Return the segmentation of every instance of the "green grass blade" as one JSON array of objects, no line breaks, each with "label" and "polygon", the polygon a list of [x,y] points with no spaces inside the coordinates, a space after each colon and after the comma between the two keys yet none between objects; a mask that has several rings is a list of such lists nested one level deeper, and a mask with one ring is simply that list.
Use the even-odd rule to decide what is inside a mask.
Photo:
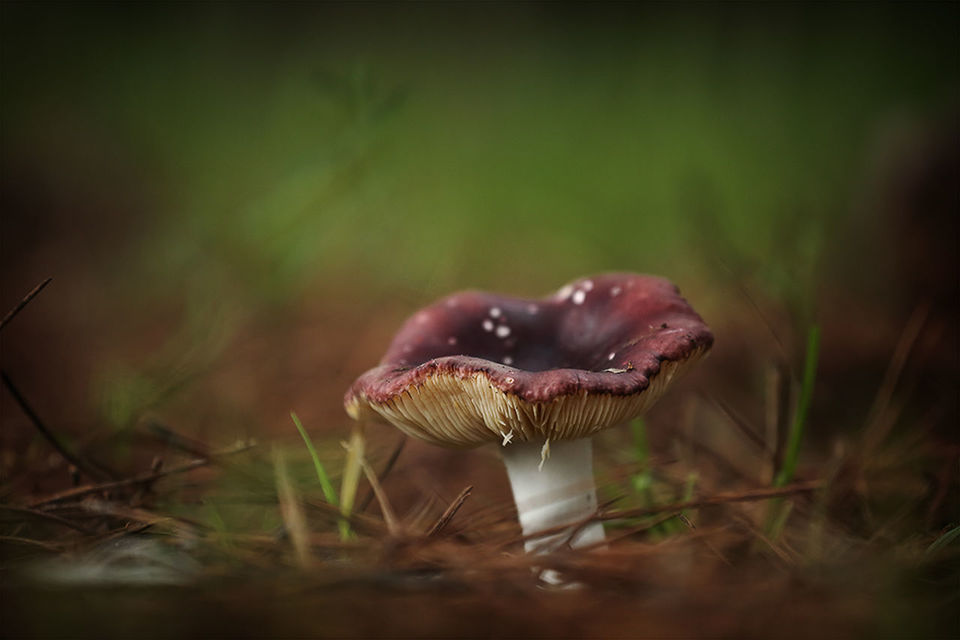
[{"label": "green grass blade", "polygon": [[209,515],[208,520],[211,525],[213,530],[217,535],[216,539],[225,550],[231,550],[235,548],[234,544],[225,521],[219,508],[215,501],[209,501],[205,503],[207,507],[207,511]]},{"label": "green grass blade", "polygon": [[947,546],[960,537],[960,526],[956,526],[941,535],[926,549],[925,554],[932,554]]},{"label": "green grass blade", "polygon": [[[653,489],[654,479],[649,459],[649,448],[646,435],[646,424],[640,417],[629,423],[633,437],[636,462],[641,471],[631,476],[631,485],[640,497],[644,506],[654,507],[657,502]],[[673,519],[662,522],[650,528],[650,535],[656,537],[672,535],[680,530],[680,525]]]},{"label": "green grass blade", "polygon": [[304,442],[312,458],[313,462],[324,496],[328,503],[334,506],[339,506],[339,501],[336,492],[309,436],[295,412],[291,411],[290,415]]},{"label": "green grass blade", "polygon": [[[790,483],[793,479],[798,461],[816,377],[819,351],[820,331],[818,325],[813,325],[809,328],[801,389],[788,437],[787,445],[782,464],[773,481],[773,486],[781,487]],[[792,510],[792,503],[784,503],[782,499],[771,500],[768,506],[765,529],[770,540],[776,540],[782,531]]]},{"label": "green grass blade", "polygon": [[[362,426],[358,424],[354,426],[349,443],[346,444],[347,456],[341,485],[340,506],[341,514],[346,518],[350,516],[353,508],[362,469],[362,461],[365,454],[365,440],[363,435]],[[346,520],[341,520],[340,533],[343,540],[349,538],[350,532]]]},{"label": "green grass blade", "polygon": [[635,455],[638,463],[645,468],[647,467],[649,454],[645,431],[645,424],[640,417],[630,423],[630,426],[634,442]]},{"label": "green grass blade", "polygon": [[642,419],[638,418],[630,423],[630,427],[633,438],[636,463],[640,471],[632,475],[631,480],[632,487],[645,501],[646,506],[653,506],[652,483],[653,479],[649,464],[649,453],[645,431],[645,425]]},{"label": "green grass blade", "polygon": [[793,421],[788,437],[788,441],[782,465],[774,480],[774,486],[781,487],[789,483],[793,478],[796,468],[803,439],[809,407],[811,402],[818,361],[820,334],[818,325],[813,325],[808,332],[807,346],[801,390]]}]

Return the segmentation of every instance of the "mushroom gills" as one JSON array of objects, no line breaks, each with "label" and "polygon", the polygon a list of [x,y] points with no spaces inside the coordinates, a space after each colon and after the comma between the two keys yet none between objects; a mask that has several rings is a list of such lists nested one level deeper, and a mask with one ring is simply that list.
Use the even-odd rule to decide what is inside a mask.
[{"label": "mushroom gills", "polygon": [[[525,548],[528,552],[547,553],[567,547],[578,548],[602,543],[605,539],[603,527],[600,522],[583,523],[597,511],[597,499],[592,467],[592,441],[590,438],[551,442],[549,457],[540,469],[542,442],[519,442],[500,449],[507,470],[523,533],[526,538]],[[570,524],[569,529],[538,536],[538,532],[551,530]]]}]

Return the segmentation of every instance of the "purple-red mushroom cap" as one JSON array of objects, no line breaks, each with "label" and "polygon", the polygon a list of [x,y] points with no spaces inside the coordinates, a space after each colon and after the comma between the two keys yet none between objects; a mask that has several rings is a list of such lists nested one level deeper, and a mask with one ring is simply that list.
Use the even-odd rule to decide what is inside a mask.
[{"label": "purple-red mushroom cap", "polygon": [[447,447],[471,447],[487,443],[579,439],[643,414],[665,392],[671,381],[708,351],[714,341],[710,329],[667,279],[621,272],[579,279],[540,299],[525,299],[471,291],[453,294],[415,313],[398,331],[379,365],[361,375],[345,394],[345,408],[354,419],[383,419],[410,435]]}]

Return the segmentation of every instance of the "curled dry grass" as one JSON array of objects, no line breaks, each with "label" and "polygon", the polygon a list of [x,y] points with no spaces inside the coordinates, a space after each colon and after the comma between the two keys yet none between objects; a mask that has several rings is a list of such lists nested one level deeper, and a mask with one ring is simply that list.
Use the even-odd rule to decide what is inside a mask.
[{"label": "curled dry grass", "polygon": [[[572,550],[537,556],[525,554],[514,508],[508,501],[469,510],[470,486],[445,505],[428,498],[403,514],[390,505],[391,471],[404,446],[352,436],[341,473],[329,473],[305,428],[294,419],[306,446],[280,450],[243,442],[218,449],[168,431],[165,443],[182,442],[181,460],[120,478],[69,449],[44,426],[50,444],[77,461],[77,486],[37,495],[22,478],[6,482],[0,514],[4,630],[12,636],[229,637],[343,636],[364,637],[813,637],[944,636],[958,631],[958,528],[948,527],[958,452],[927,437],[920,426],[894,438],[875,414],[857,440],[805,466],[799,479],[793,478],[804,418],[794,418],[783,452],[721,405],[705,427],[734,434],[725,440],[680,443],[677,455],[654,465],[640,439],[633,460],[618,460],[600,446],[602,518],[610,538],[604,548]],[[536,577],[545,568],[563,575],[569,587],[547,588]],[[754,457],[732,463],[735,453],[722,443],[744,439]],[[809,402],[809,374],[799,396]],[[925,478],[917,469],[944,471]]]},{"label": "curled dry grass", "polygon": [[[653,505],[643,503],[615,478],[628,478],[638,470],[634,461],[607,470],[612,480],[603,493],[617,498],[597,515],[608,523],[609,542],[605,549],[568,551],[538,556],[524,554],[512,504],[506,503],[460,514],[471,493],[468,486],[449,504],[428,503],[390,521],[358,510],[345,518],[317,482],[300,480],[266,452],[246,443],[200,458],[126,479],[82,486],[43,497],[20,498],[0,509],[4,533],[6,610],[10,628],[24,634],[55,635],[80,622],[91,636],[130,628],[147,637],[174,635],[486,636],[491,635],[623,637],[803,637],[826,631],[846,637],[944,632],[950,628],[950,607],[957,604],[957,551],[948,531],[940,544],[934,532],[911,531],[914,516],[897,512],[868,536],[858,535],[849,511],[852,499],[863,509],[889,499],[910,505],[911,482],[895,482],[896,468],[848,471],[858,465],[856,448],[824,464],[824,477],[783,486],[717,491],[703,474],[691,499]],[[105,570],[99,581],[68,578],[78,562],[117,563],[109,551],[132,541],[160,545],[132,564],[162,564],[171,587],[148,583],[133,589]],[[576,588],[550,590],[537,582],[537,570],[547,568],[560,572]],[[771,533],[766,523],[773,504],[790,509],[781,531]],[[308,472],[312,462],[290,450],[291,466]],[[679,490],[666,475],[656,479],[656,492]],[[385,478],[378,499],[389,500],[389,478]],[[60,568],[40,575],[36,566]],[[350,535],[340,535],[346,519]]]}]

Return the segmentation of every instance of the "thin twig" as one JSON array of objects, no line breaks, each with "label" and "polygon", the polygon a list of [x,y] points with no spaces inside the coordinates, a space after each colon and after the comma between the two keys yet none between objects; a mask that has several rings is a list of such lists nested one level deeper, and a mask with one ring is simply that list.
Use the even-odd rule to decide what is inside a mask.
[{"label": "thin twig", "polygon": [[446,527],[462,506],[468,497],[472,494],[473,486],[466,486],[448,507],[441,516],[426,533],[426,537],[432,537],[438,534]]},{"label": "thin twig", "polygon": [[437,501],[435,496],[430,495],[420,500],[417,506],[413,507],[402,519],[407,525],[407,530],[415,531],[421,529],[421,525],[427,518],[429,512]]},{"label": "thin twig", "polygon": [[929,315],[930,309],[929,304],[923,304],[915,308],[901,334],[867,417],[863,440],[864,448],[868,452],[877,446],[885,437],[893,421],[884,422],[880,419],[887,411],[899,380],[915,344]]},{"label": "thin twig", "polygon": [[157,523],[153,522],[142,522],[130,527],[130,523],[128,523],[121,529],[109,532],[99,539],[97,543],[101,544],[115,540],[130,535],[135,535],[153,527]]},{"label": "thin twig", "polygon": [[348,516],[343,516],[339,508],[332,505],[326,502],[304,501],[305,506],[323,513],[328,516],[332,516],[339,520],[343,520],[349,524],[352,530],[360,530],[365,531],[371,535],[381,535],[385,529],[382,521],[371,516],[358,513],[353,513]]},{"label": "thin twig", "polygon": [[604,540],[580,547],[576,547],[580,551],[588,551],[597,548],[601,548],[612,545],[623,540],[630,538],[636,534],[648,531],[672,519],[677,517],[677,513],[667,513],[649,522],[633,527],[628,528],[624,531],[619,531],[615,534],[608,537]]},{"label": "thin twig", "polygon": [[0,511],[18,514],[48,521],[70,528],[74,529],[88,535],[96,535],[93,531],[88,528],[56,515],[43,511],[28,508],[9,505],[0,505]]},{"label": "thin twig", "polygon": [[279,506],[283,524],[294,548],[298,566],[302,569],[308,569],[313,561],[309,543],[310,534],[301,504],[299,495],[290,479],[284,458],[279,448],[275,447],[273,453]]},{"label": "thin twig", "polygon": [[14,398],[24,413],[37,429],[58,452],[68,461],[91,478],[102,480],[111,476],[103,470],[100,469],[85,459],[71,451],[42,421],[22,394],[9,377],[6,371],[0,371],[0,376],[4,385]]},{"label": "thin twig", "polygon": [[165,444],[196,457],[201,458],[209,458],[210,454],[209,447],[204,443],[193,439],[178,433],[155,418],[152,418],[146,421],[145,428],[152,436]]},{"label": "thin twig", "polygon": [[733,280],[736,286],[765,326],[779,349],[782,359],[787,360],[787,350],[776,329],[773,323],[750,292],[747,286],[741,278],[735,273],[733,269],[720,259],[715,260],[727,273]]},{"label": "thin twig", "polygon": [[185,533],[192,533],[198,530],[210,530],[211,526],[193,519],[179,516],[159,514],[140,507],[132,508],[113,502],[101,500],[94,498],[88,498],[77,504],[82,509],[88,513],[110,516],[116,518],[154,525],[168,522],[172,528]]},{"label": "thin twig", "polygon": [[699,456],[707,457],[721,469],[725,472],[735,476],[745,481],[750,484],[758,484],[758,478],[750,472],[742,468],[715,449],[700,441],[692,441],[690,447]]},{"label": "thin twig", "polygon": [[[311,548],[340,549],[367,549],[370,541],[355,539],[348,541],[341,541],[338,534],[327,534],[312,532],[309,540]],[[234,542],[267,547],[272,549],[276,547],[277,541],[276,535],[250,534],[233,532],[230,537]]]},{"label": "thin twig", "polygon": [[766,445],[763,438],[750,427],[746,420],[724,401],[713,395],[709,395],[708,398],[728,419],[747,439],[762,451],[766,449]]},{"label": "thin twig", "polygon": [[671,513],[670,518],[674,517],[686,510],[721,504],[764,500],[791,495],[816,491],[824,488],[821,482],[806,482],[779,488],[767,488],[750,490],[742,492],[718,494],[704,498],[652,507],[615,510],[606,510],[602,507],[598,512],[574,522],[556,526],[509,540],[505,545],[567,532],[572,530],[574,534],[580,529],[593,521],[615,520],[642,517],[664,513]]},{"label": "thin twig", "polygon": [[[78,487],[58,493],[32,504],[31,507],[38,507],[54,503],[58,503],[93,494],[139,485],[149,484],[161,478],[171,475],[188,472],[211,463],[212,459],[198,459],[178,466],[143,474],[120,480]],[[253,448],[254,444],[247,443],[220,453],[222,455],[237,453]]]},{"label": "thin twig", "polygon": [[0,331],[36,296],[52,281],[53,277],[49,277],[38,285],[32,290],[0,320]]},{"label": "thin twig", "polygon": [[364,458],[360,458],[360,464],[374,492],[380,506],[388,532],[392,536],[397,536],[400,532],[400,527],[397,519],[387,497],[380,484],[375,473]]},{"label": "thin twig", "polygon": [[796,564],[796,560],[792,558],[782,543],[772,539],[765,535],[763,531],[758,528],[745,516],[741,513],[734,516],[739,525],[749,533],[753,535],[759,543],[761,543],[777,556],[787,568]]},{"label": "thin twig", "polygon": [[734,493],[724,493],[698,499],[658,506],[629,509],[612,510],[597,514],[596,519],[601,520],[607,520],[640,517],[667,512],[679,512],[689,509],[694,509],[721,504],[765,500],[787,496],[818,491],[823,489],[823,483],[818,481],[813,481],[776,488],[763,488]]},{"label": "thin twig", "polygon": [[35,546],[54,553],[58,553],[63,550],[60,546],[38,540],[13,536],[0,535],[0,542],[6,542],[28,546]]},{"label": "thin twig", "polygon": [[[402,436],[389,458],[383,469],[378,475],[378,479],[381,485],[391,471],[400,455],[404,449],[407,441],[407,436]],[[374,497],[374,493],[371,488],[360,502],[356,512],[364,512]]]},{"label": "thin twig", "polygon": [[[728,566],[734,566],[726,557],[707,537],[698,536],[698,538],[711,553]],[[698,530],[697,526],[685,515],[681,512],[677,514],[678,518],[690,531],[694,532]]]},{"label": "thin twig", "polygon": [[166,476],[190,471],[208,464],[209,460],[197,460],[164,470],[143,474],[120,480],[90,485],[85,485],[58,493],[32,504],[31,507],[38,507],[53,503],[63,502],[93,494],[111,491],[132,486],[148,484]]}]

